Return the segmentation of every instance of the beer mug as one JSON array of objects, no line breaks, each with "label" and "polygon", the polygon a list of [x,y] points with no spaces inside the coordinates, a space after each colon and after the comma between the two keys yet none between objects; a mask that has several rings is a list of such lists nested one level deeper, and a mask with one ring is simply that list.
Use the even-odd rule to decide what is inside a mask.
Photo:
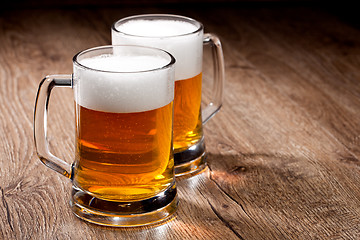
[{"label": "beer mug", "polygon": [[[112,226],[134,226],[148,224],[166,219],[175,212],[177,205],[177,192],[175,182],[172,137],[174,86],[174,66],[175,60],[171,54],[159,49],[136,46],[103,46],[82,51],[73,57],[73,75],[51,75],[44,78],[40,84],[35,104],[34,123],[34,136],[38,157],[47,166],[72,180],[71,207],[76,216],[93,223]],[[75,103],[75,146],[75,161],[70,164],[49,153],[46,137],[47,123],[47,109],[51,90],[55,87],[73,87]]]},{"label": "beer mug", "polygon": [[[205,146],[203,134],[203,125],[221,108],[224,78],[224,65],[223,54],[220,40],[214,34],[204,33],[202,24],[193,19],[181,16],[173,15],[152,14],[150,15],[141,15],[124,18],[114,23],[112,27],[112,44],[130,44],[154,47],[163,49],[171,53],[176,58],[175,69],[175,86],[173,140],[174,148],[175,172],[176,176],[199,172],[206,167],[205,156]],[[214,77],[212,98],[210,103],[201,111],[202,73],[203,44],[210,44],[212,48],[214,67]]]}]

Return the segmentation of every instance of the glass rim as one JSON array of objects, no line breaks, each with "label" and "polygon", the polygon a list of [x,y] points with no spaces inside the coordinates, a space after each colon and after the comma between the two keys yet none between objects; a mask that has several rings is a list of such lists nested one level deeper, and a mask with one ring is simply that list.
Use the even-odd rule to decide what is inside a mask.
[{"label": "glass rim", "polygon": [[[79,67],[84,69],[98,72],[111,73],[127,74],[138,73],[152,72],[169,68],[174,65],[176,61],[174,57],[169,52],[159,48],[150,47],[137,45],[102,45],[104,46],[99,46],[83,50],[74,55],[73,60],[73,64]],[[109,49],[114,49],[116,48],[130,48],[143,49],[152,50],[163,53],[164,54],[169,57],[169,61],[165,64],[159,67],[155,67],[147,70],[131,71],[118,71],[104,70],[91,67],[85,65],[81,63],[80,62],[78,58],[83,55],[87,54],[91,52],[99,51]],[[102,54],[94,55],[96,56],[100,56],[106,54],[104,51]]]},{"label": "glass rim", "polygon": [[[179,15],[169,14],[142,14],[140,15],[134,15],[123,18],[113,23],[111,29],[117,33],[119,33],[127,36],[143,38],[154,38],[152,39],[161,38],[173,38],[185,36],[189,36],[197,33],[201,31],[203,31],[204,28],[202,23],[192,18]],[[173,19],[190,23],[197,27],[196,30],[192,31],[188,33],[174,35],[168,36],[148,36],[132,34],[127,33],[119,30],[116,25],[118,25],[122,23],[122,22],[126,22],[132,20],[136,20],[139,19],[143,19],[141,20],[148,19]]]}]

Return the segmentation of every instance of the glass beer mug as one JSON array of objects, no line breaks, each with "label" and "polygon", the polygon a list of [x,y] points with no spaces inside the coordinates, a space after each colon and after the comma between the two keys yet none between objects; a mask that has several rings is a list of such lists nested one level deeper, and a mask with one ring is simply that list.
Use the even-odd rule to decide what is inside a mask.
[{"label": "glass beer mug", "polygon": [[[166,219],[175,212],[177,205],[177,193],[175,184],[172,137],[174,86],[174,67],[175,59],[168,53],[159,49],[135,46],[104,46],[82,51],[73,57],[73,75],[51,75],[44,78],[39,87],[35,106],[34,123],[34,137],[38,156],[45,165],[72,180],[72,190],[70,204],[75,215],[87,221],[102,225],[119,226],[134,226],[148,224]],[[73,87],[75,103],[75,122],[76,128],[75,137],[75,161],[70,164],[50,154],[46,138],[47,110],[51,90],[55,87]]]},{"label": "glass beer mug", "polygon": [[[205,157],[205,146],[203,134],[203,126],[220,108],[222,104],[222,98],[224,78],[224,65],[223,54],[220,41],[214,34],[204,34],[202,24],[195,20],[186,17],[174,15],[151,14],[149,15],[140,15],[124,18],[114,23],[112,27],[112,44],[127,44],[149,46],[163,49],[171,53],[176,58],[175,69],[175,86],[173,140],[174,148],[175,170],[176,176],[199,172],[206,166]],[[214,67],[214,78],[212,98],[210,103],[201,111],[202,76],[203,44],[210,44],[212,48]]]}]

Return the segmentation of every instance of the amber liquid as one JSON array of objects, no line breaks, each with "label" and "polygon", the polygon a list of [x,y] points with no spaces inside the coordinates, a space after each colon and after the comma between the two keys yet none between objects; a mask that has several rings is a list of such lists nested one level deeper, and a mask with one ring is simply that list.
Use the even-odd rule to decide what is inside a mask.
[{"label": "amber liquid", "polygon": [[77,105],[76,123],[77,129],[74,184],[97,198],[113,201],[135,201],[151,197],[164,190],[173,182],[172,118],[173,110],[173,104],[171,103],[159,109],[135,113],[112,113],[93,110]]},{"label": "amber liquid", "polygon": [[202,129],[201,106],[201,97],[202,77],[201,73],[195,77],[184,80],[179,80],[175,82],[174,114],[174,125],[173,129],[174,133],[174,153],[180,152],[185,150],[196,143],[201,139],[203,134]]}]

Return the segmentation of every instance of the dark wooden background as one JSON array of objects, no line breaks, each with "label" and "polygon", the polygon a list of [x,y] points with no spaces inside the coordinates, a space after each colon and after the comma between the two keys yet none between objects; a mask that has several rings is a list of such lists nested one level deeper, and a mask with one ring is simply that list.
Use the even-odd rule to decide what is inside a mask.
[{"label": "dark wooden background", "polygon": [[[0,10],[0,239],[360,239],[360,28],[357,10],[350,2],[339,1],[335,4],[318,1],[265,1],[182,1],[172,0],[147,2],[117,1],[19,1],[7,2]],[[38,83],[46,74],[72,73],[72,56],[83,49],[100,45],[110,44],[110,25],[122,17],[143,13],[168,13],[185,15],[200,20],[205,26],[205,31],[216,33],[222,39],[226,65],[226,83],[223,109],[205,126],[209,168],[199,175],[178,179],[180,204],[175,218],[161,225],[128,229],[101,227],[81,221],[73,215],[68,205],[71,182],[42,165],[35,153],[32,132],[33,110]],[[73,100],[71,89],[56,89],[50,103],[49,136],[51,151],[57,156],[71,162],[73,158],[74,144]],[[207,48],[204,57],[204,101],[211,97],[211,55]]]}]

